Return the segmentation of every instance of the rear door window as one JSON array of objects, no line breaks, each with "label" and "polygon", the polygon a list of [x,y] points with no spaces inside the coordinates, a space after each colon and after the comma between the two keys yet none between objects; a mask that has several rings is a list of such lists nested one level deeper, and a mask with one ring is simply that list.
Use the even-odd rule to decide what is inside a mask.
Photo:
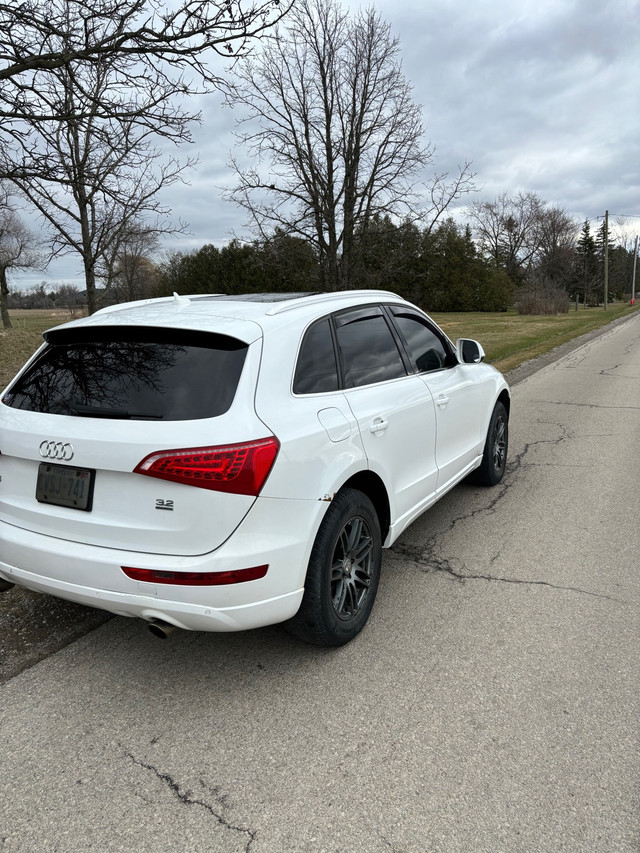
[{"label": "rear door window", "polygon": [[84,328],[48,332],[46,347],[35,361],[10,388],[2,400],[5,405],[24,410],[83,417],[174,421],[215,417],[225,413],[231,407],[246,356],[248,345],[230,336],[200,332],[133,327]]},{"label": "rear door window", "polygon": [[404,363],[394,337],[381,308],[377,307],[368,307],[344,312],[335,316],[336,333],[341,357],[345,388],[357,387],[398,378],[406,375]]}]

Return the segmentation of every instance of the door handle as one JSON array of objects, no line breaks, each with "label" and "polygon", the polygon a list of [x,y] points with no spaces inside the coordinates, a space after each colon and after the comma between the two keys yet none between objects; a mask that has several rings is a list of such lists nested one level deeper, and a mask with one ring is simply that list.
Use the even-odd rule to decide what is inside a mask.
[{"label": "door handle", "polygon": [[377,418],[369,425],[369,431],[374,434],[378,433],[382,433],[389,426],[389,422],[382,418]]},{"label": "door handle", "polygon": [[451,399],[443,394],[440,394],[435,401],[439,408],[443,409],[447,406]]}]

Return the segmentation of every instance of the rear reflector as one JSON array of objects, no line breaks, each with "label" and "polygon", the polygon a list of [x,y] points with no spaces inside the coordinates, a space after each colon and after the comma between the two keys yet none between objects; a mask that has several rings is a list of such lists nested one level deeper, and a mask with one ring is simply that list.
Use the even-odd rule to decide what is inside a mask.
[{"label": "rear reflector", "polygon": [[217,491],[254,496],[258,495],[271,470],[279,449],[279,443],[275,436],[251,442],[221,446],[160,451],[149,455],[137,465],[133,472],[184,484]]},{"label": "rear reflector", "polygon": [[177,572],[135,568],[129,567],[121,567],[123,572],[131,579],[144,582],[192,586],[227,585],[245,582],[262,578],[267,574],[268,564],[249,568],[217,572]]}]

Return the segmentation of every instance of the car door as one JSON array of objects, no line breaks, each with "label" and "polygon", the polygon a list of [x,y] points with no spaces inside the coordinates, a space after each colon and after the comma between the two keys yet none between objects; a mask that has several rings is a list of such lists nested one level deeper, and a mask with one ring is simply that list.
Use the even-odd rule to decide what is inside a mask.
[{"label": "car door", "polygon": [[411,368],[385,312],[378,306],[368,306],[337,313],[333,318],[345,397],[357,421],[370,469],[380,475],[388,490],[391,509],[391,523],[402,528],[434,499],[438,475],[435,457],[436,422],[435,408],[429,387],[416,375],[410,372]]},{"label": "car door", "polygon": [[420,379],[427,386],[434,401],[436,422],[436,445],[435,456],[438,469],[437,486],[438,491],[445,490],[463,474],[482,451],[483,441],[481,417],[482,413],[482,386],[477,380],[476,366],[459,364],[452,348],[440,330],[425,317],[415,312],[392,305],[389,310],[402,337]]}]

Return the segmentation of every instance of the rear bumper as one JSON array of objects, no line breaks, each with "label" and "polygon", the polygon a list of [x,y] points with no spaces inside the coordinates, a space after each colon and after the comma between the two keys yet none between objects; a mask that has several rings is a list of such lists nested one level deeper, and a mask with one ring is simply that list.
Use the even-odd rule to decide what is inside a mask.
[{"label": "rear bumper", "polygon": [[10,582],[38,592],[49,594],[84,605],[106,610],[117,615],[140,618],[149,621],[162,620],[185,630],[221,632],[241,631],[285,621],[296,613],[302,600],[302,589],[277,597],[247,604],[224,608],[185,603],[153,596],[119,593],[58,581],[53,581],[0,562],[0,574]]},{"label": "rear bumper", "polygon": [[[327,506],[324,502],[263,499],[258,501],[233,536],[216,551],[196,557],[175,557],[103,548],[41,535],[0,521],[0,577],[20,586],[121,615],[149,620],[159,619],[188,630],[209,631],[239,631],[282,622],[295,614],[300,606],[311,547]],[[269,567],[266,576],[258,580],[222,586],[188,586],[134,581],[123,573],[121,566],[167,571],[214,572],[246,568],[267,563]]]}]

